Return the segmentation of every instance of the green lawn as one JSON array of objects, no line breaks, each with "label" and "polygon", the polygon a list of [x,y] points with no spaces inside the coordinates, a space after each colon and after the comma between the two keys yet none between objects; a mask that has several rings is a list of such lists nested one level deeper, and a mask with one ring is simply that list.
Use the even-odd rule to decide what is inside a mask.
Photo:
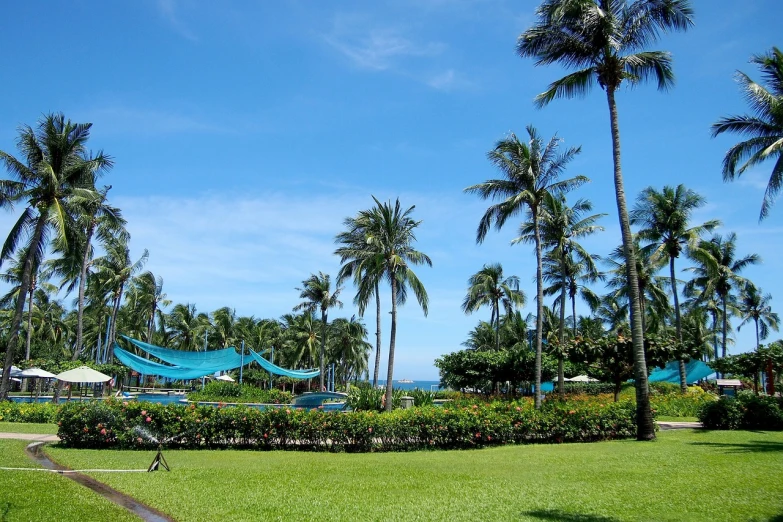
[{"label": "green lawn", "polygon": [[[709,432],[681,430],[661,432],[656,443],[625,441],[585,444],[511,446],[484,450],[370,454],[340,454],[234,451],[169,451],[164,453],[173,471],[148,474],[94,474],[98,479],[170,514],[180,521],[215,520],[445,520],[451,521],[504,520],[609,522],[619,520],[783,520],[783,432]],[[153,452],[73,450],[50,447],[50,456],[73,467],[140,468],[149,465]]]},{"label": "green lawn", "polygon": [[[104,499],[85,487],[79,485],[63,476],[48,472],[0,470],[0,520],[25,522],[57,520],[62,521],[78,521],[111,520],[115,522],[141,520],[124,509]],[[29,442],[16,440],[0,440],[0,467],[38,467],[24,453],[24,449]]]},{"label": "green lawn", "polygon": [[0,422],[0,432],[11,433],[42,434],[57,434],[58,428],[57,424],[34,423]]}]

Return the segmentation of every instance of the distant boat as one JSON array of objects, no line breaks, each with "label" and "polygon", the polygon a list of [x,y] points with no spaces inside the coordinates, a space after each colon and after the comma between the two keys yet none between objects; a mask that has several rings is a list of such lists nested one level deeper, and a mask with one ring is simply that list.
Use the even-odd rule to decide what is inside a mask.
[{"label": "distant boat", "polygon": [[406,384],[410,383],[414,383],[414,381],[409,379],[401,379],[396,382],[400,383],[404,383]]}]

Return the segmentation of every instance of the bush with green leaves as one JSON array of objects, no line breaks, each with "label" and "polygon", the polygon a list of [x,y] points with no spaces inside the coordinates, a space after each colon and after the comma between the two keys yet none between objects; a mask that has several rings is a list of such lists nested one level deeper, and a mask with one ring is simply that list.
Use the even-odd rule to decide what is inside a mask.
[{"label": "bush with green leaves", "polygon": [[65,446],[81,448],[152,448],[161,440],[167,447],[188,448],[238,448],[360,452],[373,451],[407,451],[425,449],[469,448],[514,443],[549,442],[583,442],[633,437],[635,433],[635,407],[632,401],[610,402],[591,402],[547,401],[541,410],[535,410],[529,401],[492,403],[481,405],[414,408],[383,413],[374,411],[332,412],[281,407],[260,409],[243,406],[222,407],[109,401],[97,403],[73,403],[64,405],[59,414],[59,435]]},{"label": "bush with green leaves", "polygon": [[20,403],[5,401],[0,402],[0,422],[40,423],[54,423],[59,406],[50,402],[40,403]]},{"label": "bush with green leaves", "polygon": [[209,383],[203,389],[194,392],[188,393],[187,398],[192,401],[207,402],[240,403],[281,404],[287,404],[291,402],[292,397],[291,393],[282,391],[277,389],[262,389],[249,385],[215,380]]},{"label": "bush with green leaves", "polygon": [[718,401],[704,406],[699,415],[700,420],[705,428],[712,429],[783,430],[783,400],[779,397],[759,396],[749,393],[734,397],[723,397]]}]

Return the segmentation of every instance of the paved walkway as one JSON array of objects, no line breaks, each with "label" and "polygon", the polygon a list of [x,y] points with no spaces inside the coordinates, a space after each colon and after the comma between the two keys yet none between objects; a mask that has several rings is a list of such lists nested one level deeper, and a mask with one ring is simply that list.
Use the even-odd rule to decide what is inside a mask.
[{"label": "paved walkway", "polygon": [[661,430],[686,429],[698,429],[702,428],[702,424],[699,422],[689,422],[667,421],[658,421],[657,424]]},{"label": "paved walkway", "polygon": [[56,435],[52,434],[40,434],[18,433],[0,433],[0,439],[13,439],[34,441],[49,442],[59,442],[60,438]]}]

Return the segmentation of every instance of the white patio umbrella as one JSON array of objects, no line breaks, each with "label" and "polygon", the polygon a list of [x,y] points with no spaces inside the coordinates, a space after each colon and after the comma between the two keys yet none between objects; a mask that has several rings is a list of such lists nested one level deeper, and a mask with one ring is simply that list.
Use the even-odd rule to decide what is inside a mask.
[{"label": "white patio umbrella", "polygon": [[[12,366],[10,370],[10,377],[19,377],[21,373],[21,371],[18,367],[14,366]],[[0,375],[4,374],[3,373],[3,369],[1,367],[0,369]]]},{"label": "white patio umbrella", "polygon": [[586,375],[579,375],[572,378],[566,379],[564,379],[564,381],[573,382],[598,382],[598,380],[594,378],[592,378]]},{"label": "white patio umbrella", "polygon": [[217,377],[214,379],[228,382],[235,382],[235,380],[231,377],[228,375],[221,375]]},{"label": "white patio umbrella", "polygon": [[57,376],[54,374],[39,368],[29,368],[22,371],[19,375],[20,377],[31,378],[54,378]]},{"label": "white patio umbrella", "polygon": [[81,366],[77,368],[63,372],[55,376],[59,380],[66,382],[79,383],[86,383],[105,382],[111,380],[111,377],[86,366]]}]

